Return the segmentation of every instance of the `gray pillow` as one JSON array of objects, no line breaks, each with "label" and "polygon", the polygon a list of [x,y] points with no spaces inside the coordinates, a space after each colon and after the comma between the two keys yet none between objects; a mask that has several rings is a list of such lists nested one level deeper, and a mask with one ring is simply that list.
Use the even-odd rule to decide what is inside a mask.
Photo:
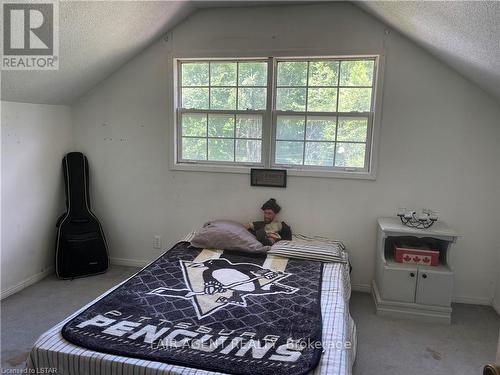
[{"label": "gray pillow", "polygon": [[210,248],[239,251],[251,253],[266,253],[270,248],[270,246],[264,246],[256,239],[254,235],[247,230],[244,225],[236,222],[224,220],[215,220],[204,225],[201,229],[197,231],[195,235],[191,241],[191,245],[200,248]]}]

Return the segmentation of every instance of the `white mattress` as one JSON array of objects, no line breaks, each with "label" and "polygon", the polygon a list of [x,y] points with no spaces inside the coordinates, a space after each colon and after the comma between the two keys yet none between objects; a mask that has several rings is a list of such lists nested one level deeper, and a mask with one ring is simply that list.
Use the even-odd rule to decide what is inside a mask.
[{"label": "white mattress", "polygon": [[[213,372],[163,363],[113,355],[89,350],[65,341],[61,335],[62,326],[89,306],[102,298],[120,285],[120,284],[106,292],[40,336],[30,353],[28,360],[28,368],[39,369],[50,369],[60,375],[73,374],[98,375],[139,374],[143,375],[186,374],[201,375],[218,374]],[[356,332],[355,325],[349,313],[349,301],[351,290],[348,266],[346,263],[324,263],[321,299],[321,304],[323,323],[322,333],[324,350],[319,365],[311,374],[318,375],[351,375],[356,351]]]}]

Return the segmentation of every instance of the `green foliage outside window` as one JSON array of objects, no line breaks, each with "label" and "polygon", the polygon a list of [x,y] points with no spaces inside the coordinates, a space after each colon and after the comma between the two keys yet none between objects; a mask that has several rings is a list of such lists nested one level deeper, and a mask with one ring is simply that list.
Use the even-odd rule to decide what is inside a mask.
[{"label": "green foliage outside window", "polygon": [[309,61],[278,61],[276,97],[276,109],[288,112],[306,112],[307,116],[278,115],[276,122],[276,163],[280,164],[361,168],[365,167],[365,159],[368,125],[368,117],[341,117],[324,115],[320,116],[312,116],[315,112],[328,113],[348,113],[357,112],[366,113],[371,111],[374,62],[370,60],[337,61],[333,60],[313,60]]},{"label": "green foliage outside window", "polygon": [[218,62],[202,63],[190,62],[181,64],[181,95],[183,108],[225,110],[244,110],[248,109],[261,110],[266,109],[267,89],[267,62]]},{"label": "green foliage outside window", "polygon": [[181,117],[182,138],[181,149],[182,158],[186,160],[203,160],[223,162],[260,162],[261,158],[262,118],[258,115],[238,115],[216,114],[183,114]]},{"label": "green foliage outside window", "polygon": [[[274,145],[275,164],[329,167],[365,168],[370,115],[372,110],[374,59],[343,60],[319,59],[306,61],[282,60],[277,62],[275,96],[275,110],[285,112],[274,115],[276,141]],[[215,113],[183,113],[180,117],[181,141],[181,157],[185,160],[201,160],[221,162],[238,162],[261,163],[263,114],[235,114],[229,112],[250,110],[265,111],[267,107],[268,85],[268,63],[264,61],[214,61],[207,62],[185,62],[181,63],[180,101],[182,108],[211,111]],[[230,113],[216,113],[224,110]]]}]

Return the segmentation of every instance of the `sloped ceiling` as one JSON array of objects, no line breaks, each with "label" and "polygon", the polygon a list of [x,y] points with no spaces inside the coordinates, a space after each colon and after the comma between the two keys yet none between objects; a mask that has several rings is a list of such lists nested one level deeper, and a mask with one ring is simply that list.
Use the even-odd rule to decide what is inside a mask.
[{"label": "sloped ceiling", "polygon": [[[296,4],[305,3],[298,1],[137,1],[60,1],[60,67],[58,71],[2,71],[1,96],[2,100],[36,103],[57,104],[70,104],[198,8],[221,6],[246,6],[291,3]],[[500,2],[387,2],[365,1],[355,3],[393,28],[398,30],[428,50],[500,100]]]},{"label": "sloped ceiling", "polygon": [[411,39],[498,99],[500,99],[500,1],[361,1],[356,4],[385,23]]},{"label": "sloped ceiling", "polygon": [[[1,100],[48,104],[69,104],[93,87],[197,9],[205,7],[271,5],[289,3],[289,1],[254,0],[222,1],[161,0],[95,1],[59,1],[59,36],[60,42],[59,71],[1,71]],[[293,1],[294,4],[301,4],[305,1]]]},{"label": "sloped ceiling", "polygon": [[59,34],[60,42],[59,71],[2,71],[2,100],[36,103],[57,104],[69,104],[112,72],[189,14],[195,9],[192,3],[179,1],[125,1],[121,2],[101,1],[61,1],[59,7],[60,20]]}]

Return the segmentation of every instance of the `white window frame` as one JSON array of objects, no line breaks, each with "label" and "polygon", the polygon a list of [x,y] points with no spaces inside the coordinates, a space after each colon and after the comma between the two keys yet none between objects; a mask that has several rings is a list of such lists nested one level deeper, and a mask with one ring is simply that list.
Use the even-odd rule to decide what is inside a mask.
[{"label": "white window frame", "polygon": [[[173,57],[173,85],[171,85],[173,102],[174,122],[173,131],[170,132],[171,137],[170,168],[174,170],[234,173],[250,173],[250,168],[266,168],[287,169],[288,175],[293,176],[359,179],[376,179],[376,174],[378,153],[379,131],[381,119],[381,110],[384,55],[373,54],[374,55],[311,56],[293,56],[254,57],[192,58]],[[281,61],[301,61],[330,60],[353,60],[370,59],[374,60],[374,71],[373,78],[371,112],[336,113],[280,111],[275,109],[277,76],[277,64]],[[365,168],[349,168],[275,164],[274,160],[276,148],[276,126],[272,126],[278,115],[330,115],[342,117],[358,117],[362,115],[368,118],[368,124],[365,157]],[[182,62],[199,62],[216,61],[220,62],[251,61],[264,61],[268,62],[266,110],[188,110],[178,107],[181,96],[180,73],[180,66]],[[186,112],[195,113],[263,114],[261,153],[261,163],[238,163],[203,160],[197,161],[180,159],[181,140],[180,131],[180,116]]]}]

